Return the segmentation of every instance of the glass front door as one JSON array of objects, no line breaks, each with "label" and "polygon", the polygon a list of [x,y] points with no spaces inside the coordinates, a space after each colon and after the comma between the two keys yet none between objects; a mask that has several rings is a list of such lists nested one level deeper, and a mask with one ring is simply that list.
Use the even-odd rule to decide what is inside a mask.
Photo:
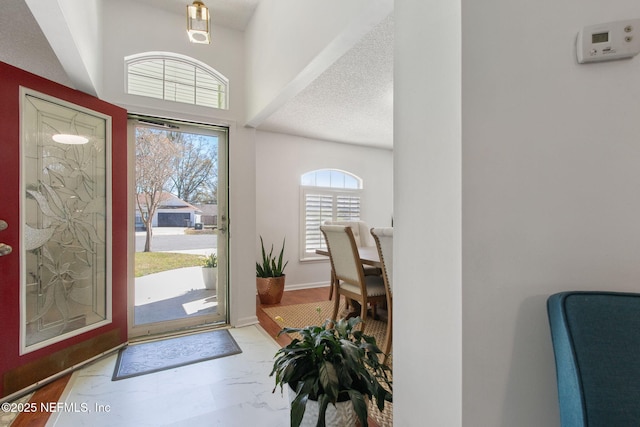
[{"label": "glass front door", "polygon": [[133,220],[135,231],[130,245],[135,248],[133,278],[130,282],[129,313],[130,337],[164,333],[227,321],[227,154],[228,128],[146,118],[136,117],[129,120],[129,140],[135,159]]}]

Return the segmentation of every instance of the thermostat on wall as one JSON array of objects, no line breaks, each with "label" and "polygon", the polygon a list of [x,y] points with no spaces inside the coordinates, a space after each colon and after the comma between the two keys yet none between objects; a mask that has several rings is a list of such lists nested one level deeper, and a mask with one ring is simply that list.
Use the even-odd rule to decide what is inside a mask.
[{"label": "thermostat on wall", "polygon": [[606,61],[633,57],[640,52],[640,19],[633,19],[588,26],[584,27],[579,33],[577,37],[577,57],[579,63]]}]

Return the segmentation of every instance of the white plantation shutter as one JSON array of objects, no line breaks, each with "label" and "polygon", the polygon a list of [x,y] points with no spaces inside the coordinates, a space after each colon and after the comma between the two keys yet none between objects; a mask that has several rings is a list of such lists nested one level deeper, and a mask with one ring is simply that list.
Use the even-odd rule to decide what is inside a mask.
[{"label": "white plantation shutter", "polygon": [[361,209],[362,180],[351,173],[335,169],[322,169],[302,174],[301,179],[300,230],[300,259],[327,259],[314,253],[318,249],[326,249],[326,242],[319,228],[327,221],[356,221],[360,219]]},{"label": "white plantation shutter", "polygon": [[316,249],[326,249],[326,243],[319,227],[327,221],[356,221],[360,219],[361,197],[358,190],[346,193],[328,189],[321,191],[311,188],[307,188],[303,190],[303,204],[301,214],[302,231],[301,236],[301,259],[308,259],[322,257],[315,254]]},{"label": "white plantation shutter", "polygon": [[335,217],[335,221],[356,221],[360,219],[360,197],[355,195],[342,195],[338,194],[336,197],[336,209],[337,211]]},{"label": "white plantation shutter", "polygon": [[305,193],[305,211],[306,215],[305,224],[305,253],[312,253],[317,249],[326,248],[325,242],[319,227],[327,220],[332,220],[333,216],[333,196],[329,194]]}]

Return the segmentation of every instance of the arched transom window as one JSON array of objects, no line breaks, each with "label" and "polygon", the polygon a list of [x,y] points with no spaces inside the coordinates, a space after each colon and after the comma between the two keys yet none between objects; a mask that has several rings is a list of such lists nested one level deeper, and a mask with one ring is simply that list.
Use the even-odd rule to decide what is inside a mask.
[{"label": "arched transom window", "polygon": [[327,220],[336,221],[356,221],[360,219],[361,211],[361,203],[363,183],[362,179],[348,172],[334,169],[322,169],[305,173],[301,177],[301,229],[300,237],[301,259],[311,259],[318,258],[315,252],[316,249],[326,249],[326,244],[319,227]]},{"label": "arched transom window", "polygon": [[126,89],[128,94],[137,95],[166,100],[222,109],[228,109],[228,101],[229,83],[227,78],[205,63],[186,56],[168,52],[146,52],[125,57],[126,71]]}]

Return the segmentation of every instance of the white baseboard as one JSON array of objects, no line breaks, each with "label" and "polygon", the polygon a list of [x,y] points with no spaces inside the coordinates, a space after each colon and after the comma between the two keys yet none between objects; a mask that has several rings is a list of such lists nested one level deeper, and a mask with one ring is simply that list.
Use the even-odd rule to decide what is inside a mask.
[{"label": "white baseboard", "polygon": [[285,291],[289,291],[315,288],[326,287],[328,288],[331,285],[327,282],[315,282],[313,283],[306,283],[289,285],[285,285]]},{"label": "white baseboard", "polygon": [[237,319],[236,322],[231,326],[237,327],[241,327],[253,325],[259,323],[257,316],[253,315],[254,316],[250,316],[242,318]]}]

